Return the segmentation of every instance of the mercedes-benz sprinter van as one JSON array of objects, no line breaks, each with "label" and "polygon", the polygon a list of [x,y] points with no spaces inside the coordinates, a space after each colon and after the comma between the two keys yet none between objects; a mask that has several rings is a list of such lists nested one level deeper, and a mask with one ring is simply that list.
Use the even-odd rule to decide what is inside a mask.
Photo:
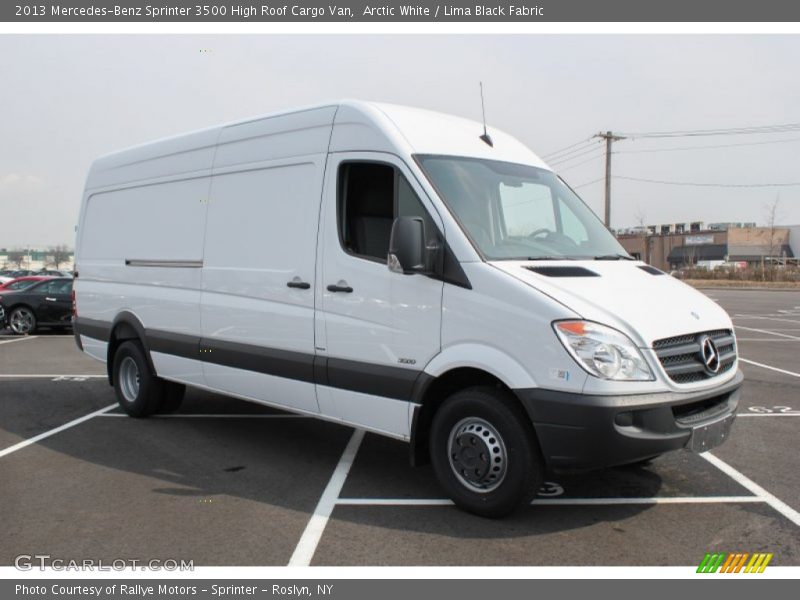
[{"label": "mercedes-benz sprinter van", "polygon": [[729,436],[742,382],[732,321],[710,298],[629,255],[578,196],[540,159],[512,136],[463,118],[399,106],[343,101],[224,125],[133,148],[95,160],[88,175],[77,235],[74,323],[78,346],[106,364],[121,407],[134,418],[177,408],[187,385],[340,423],[409,442],[412,463],[430,462],[442,487],[458,506],[481,515],[500,516],[533,499],[546,470],[589,469],[642,461],[674,449],[709,450]]}]

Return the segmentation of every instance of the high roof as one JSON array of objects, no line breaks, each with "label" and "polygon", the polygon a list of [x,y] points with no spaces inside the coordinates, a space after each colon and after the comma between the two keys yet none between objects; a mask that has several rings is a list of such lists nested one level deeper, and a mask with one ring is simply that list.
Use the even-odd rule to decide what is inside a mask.
[{"label": "high roof", "polygon": [[[545,164],[529,149],[513,137],[493,127],[486,128],[494,145],[492,147],[480,139],[484,126],[479,122],[444,113],[398,105],[355,101],[342,101],[336,117],[336,126],[352,121],[369,123],[390,138],[396,147],[402,147],[407,153],[428,154],[442,154],[492,159],[532,165],[547,168]],[[335,151],[339,137],[335,131],[331,150]],[[342,149],[347,148],[349,143],[342,141]]]},{"label": "high roof", "polygon": [[409,159],[414,154],[432,154],[466,156],[526,164],[547,168],[541,160],[515,138],[492,127],[487,128],[493,144],[489,145],[480,139],[483,129],[482,123],[447,114],[403,106],[351,100],[345,100],[245,119],[150,142],[98,158],[91,168],[86,188],[100,188],[138,181],[177,176],[201,176],[220,166],[235,164],[242,160],[253,161],[255,156],[260,161],[327,152],[384,151]]}]

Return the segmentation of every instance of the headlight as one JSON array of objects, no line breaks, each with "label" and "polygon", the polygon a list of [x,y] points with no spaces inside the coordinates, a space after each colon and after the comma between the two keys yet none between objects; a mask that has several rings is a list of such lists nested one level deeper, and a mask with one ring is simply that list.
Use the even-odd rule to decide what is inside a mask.
[{"label": "headlight", "polygon": [[558,321],[553,324],[555,331],[563,345],[578,363],[592,375],[604,379],[623,381],[649,381],[655,378],[640,351],[627,336],[612,328],[588,321]]}]

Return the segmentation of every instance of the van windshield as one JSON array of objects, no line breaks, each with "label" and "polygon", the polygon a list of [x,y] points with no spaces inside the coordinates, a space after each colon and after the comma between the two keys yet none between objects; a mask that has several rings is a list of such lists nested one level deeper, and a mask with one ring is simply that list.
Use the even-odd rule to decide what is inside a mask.
[{"label": "van windshield", "polygon": [[416,159],[429,179],[471,240],[488,260],[596,259],[631,258],[603,224],[575,193],[550,171],[526,165],[465,157],[418,155]]}]

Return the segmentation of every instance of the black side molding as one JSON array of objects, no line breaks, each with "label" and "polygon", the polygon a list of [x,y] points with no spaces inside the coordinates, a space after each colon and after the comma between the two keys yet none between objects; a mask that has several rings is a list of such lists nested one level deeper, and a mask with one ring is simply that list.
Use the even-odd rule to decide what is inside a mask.
[{"label": "black side molding", "polygon": [[112,323],[84,318],[77,319],[74,325],[75,332],[80,335],[108,342],[113,328],[122,322],[134,329],[141,340],[149,359],[151,351],[259,373],[409,402],[419,402],[424,386],[419,386],[431,379],[423,372],[415,369],[356,361],[214,339],[160,330],[144,329],[132,315]]}]

